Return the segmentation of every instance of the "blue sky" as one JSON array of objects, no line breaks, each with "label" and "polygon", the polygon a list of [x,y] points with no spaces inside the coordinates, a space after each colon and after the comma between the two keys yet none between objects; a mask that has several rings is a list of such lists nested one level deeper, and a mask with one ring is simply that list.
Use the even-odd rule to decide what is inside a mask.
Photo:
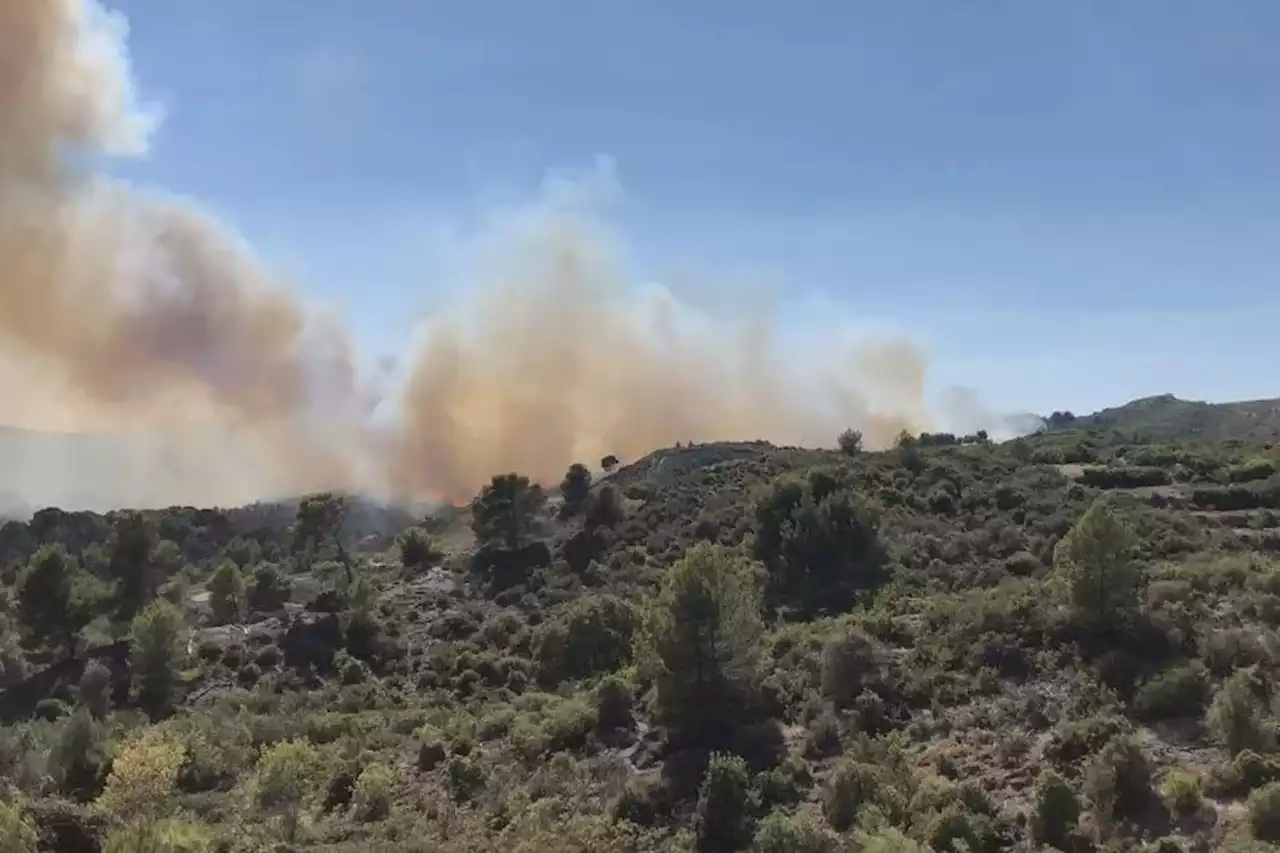
[{"label": "blue sky", "polygon": [[610,157],[626,194],[614,216],[646,270],[683,269],[721,280],[765,276],[788,296],[781,317],[800,338],[815,315],[904,330],[929,349],[935,386],[967,385],[998,409],[1086,411],[1157,392],[1213,400],[1280,395],[1280,172],[1280,4],[1272,0],[1044,0],[806,2],[675,0],[313,0],[309,2],[113,0],[130,21],[132,61],[143,91],[164,104],[168,115],[149,160],[126,167],[130,177],[197,197],[228,217],[311,295],[343,304],[366,347],[396,352],[433,296],[432,268],[444,238],[490,204],[531,198],[548,171],[589,169],[599,156]]}]

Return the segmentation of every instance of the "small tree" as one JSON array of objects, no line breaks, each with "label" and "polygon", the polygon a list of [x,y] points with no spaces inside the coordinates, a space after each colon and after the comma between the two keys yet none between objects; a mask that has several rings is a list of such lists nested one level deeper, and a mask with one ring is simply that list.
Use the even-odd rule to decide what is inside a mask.
[{"label": "small tree", "polygon": [[246,604],[246,588],[245,581],[240,569],[233,561],[226,559],[221,562],[215,570],[209,581],[209,601],[215,624],[225,624],[239,622],[243,617]]},{"label": "small tree", "polygon": [[348,508],[346,500],[341,496],[330,493],[322,493],[304,498],[299,504],[292,532],[292,550],[298,556],[302,570],[309,570],[320,547],[326,542],[330,542],[344,569],[348,586],[353,582],[353,567],[341,539],[341,531]]},{"label": "small tree", "polygon": [[838,436],[838,446],[842,453],[849,456],[857,456],[862,450],[863,440],[863,436],[860,431],[852,429],[847,429]]},{"label": "small tree", "polygon": [[265,749],[259,759],[250,786],[251,795],[256,806],[265,811],[279,815],[283,823],[283,834],[286,841],[293,841],[302,813],[313,802],[324,767],[323,758],[314,746],[302,739],[279,742]]},{"label": "small tree", "polygon": [[103,738],[98,725],[87,710],[80,709],[65,721],[50,755],[50,768],[60,793],[82,801],[89,801],[97,793],[103,760],[102,747]]},{"label": "small tree", "polygon": [[1079,615],[1093,625],[1102,626],[1114,625],[1136,611],[1138,606],[1139,571],[1133,561],[1133,550],[1137,540],[1130,527],[1117,516],[1107,501],[1100,498],[1095,501],[1055,548],[1054,562],[1065,578],[1071,602]]},{"label": "small tree", "polygon": [[74,655],[80,632],[92,619],[95,600],[91,590],[92,580],[78,567],[61,544],[42,546],[20,574],[17,583],[17,606],[19,617],[33,638],[40,642],[61,646],[66,649],[68,655]]},{"label": "small tree", "polygon": [[113,759],[104,789],[95,803],[107,814],[121,823],[131,823],[146,819],[155,819],[164,813],[175,791],[178,774],[186,759],[186,751],[183,745],[173,737],[156,729],[146,729],[121,745]]},{"label": "small tree", "polygon": [[1034,841],[1060,849],[1067,849],[1068,836],[1076,827],[1080,814],[1080,806],[1077,796],[1068,783],[1058,774],[1050,770],[1041,775],[1036,785],[1034,795],[1034,808],[1031,819],[1031,830]]},{"label": "small tree", "polygon": [[151,550],[150,561],[159,579],[166,579],[179,572],[184,568],[185,559],[180,546],[172,540],[168,539],[157,540]]},{"label": "small tree", "polygon": [[431,567],[440,557],[426,531],[418,527],[411,527],[401,533],[397,539],[397,543],[400,554],[401,562],[406,571],[411,570],[422,571]]},{"label": "small tree", "polygon": [[263,564],[255,570],[252,583],[247,592],[247,603],[250,610],[257,612],[269,613],[281,609],[289,599],[290,593],[288,580],[282,577],[274,566]]},{"label": "small tree", "polygon": [[173,819],[177,779],[186,757],[186,749],[175,738],[156,729],[149,729],[122,744],[114,759],[105,787],[95,804],[114,826],[103,846],[104,853],[133,853],[137,851],[207,850],[207,839],[197,826]]},{"label": "small tree", "polygon": [[830,641],[823,649],[820,672],[822,693],[839,709],[852,707],[862,693],[865,676],[877,666],[878,658],[876,645],[866,634],[855,629]]},{"label": "small tree", "polygon": [[637,635],[637,654],[643,674],[654,679],[657,688],[655,707],[659,720],[680,736],[713,743],[723,739],[727,729],[752,702],[759,686],[762,625],[757,566],[727,547],[702,542],[689,549],[683,558],[669,569],[658,596],[647,605]]},{"label": "small tree", "polygon": [[352,791],[353,813],[357,820],[368,822],[382,820],[389,815],[397,783],[396,775],[384,764],[374,762],[365,766],[357,778]]},{"label": "small tree", "polygon": [[90,661],[86,665],[79,681],[78,696],[81,706],[89,712],[93,718],[100,720],[105,718],[110,711],[112,702],[113,677],[111,669],[99,661]]},{"label": "small tree", "polygon": [[887,577],[875,508],[843,483],[839,472],[815,468],[804,477],[784,476],[774,481],[756,503],[756,553],[769,569],[769,599],[772,606],[793,608],[800,616],[843,612],[852,607],[859,591],[879,586]]},{"label": "small tree", "polygon": [[155,717],[165,715],[171,708],[179,671],[186,654],[187,631],[181,614],[174,606],[158,598],[141,611],[133,620],[130,633],[130,660],[137,700],[141,706]]},{"label": "small tree", "polygon": [[746,848],[752,836],[750,790],[750,782],[745,761],[737,755],[713,754],[701,783],[695,815],[695,841],[697,853],[735,853]]},{"label": "small tree", "polygon": [[115,596],[118,619],[129,620],[154,598],[162,579],[152,556],[158,542],[152,526],[139,512],[122,512],[114,518],[112,537],[108,546],[107,572],[116,584]]},{"label": "small tree", "polygon": [[1136,742],[1125,736],[1113,737],[1085,766],[1083,776],[1085,792],[1092,805],[1094,816],[1103,827],[1110,827],[1117,819],[1134,817],[1148,804],[1153,794],[1151,771],[1145,756]]},{"label": "small tree", "polygon": [[1251,667],[1237,671],[1227,678],[1213,700],[1206,716],[1206,726],[1213,738],[1227,748],[1233,755],[1247,749],[1266,749],[1271,743],[1270,732],[1264,724],[1265,710],[1255,688],[1255,670]]},{"label": "small tree", "polygon": [[527,477],[513,473],[495,476],[471,504],[473,530],[479,543],[486,547],[497,547],[513,550],[518,549],[532,533],[537,513],[545,502],[545,496],[541,488],[531,483]]},{"label": "small tree", "polygon": [[560,490],[563,497],[563,515],[568,516],[576,514],[584,505],[590,494],[592,477],[589,470],[582,463],[574,463],[569,468],[560,485]]}]

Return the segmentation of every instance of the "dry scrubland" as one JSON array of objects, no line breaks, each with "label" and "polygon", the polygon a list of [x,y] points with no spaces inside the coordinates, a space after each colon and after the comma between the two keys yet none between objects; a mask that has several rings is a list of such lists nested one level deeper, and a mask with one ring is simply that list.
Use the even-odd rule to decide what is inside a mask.
[{"label": "dry scrubland", "polygon": [[832,452],[725,443],[668,449],[605,475],[577,468],[540,490],[516,473],[498,476],[471,506],[422,519],[335,496],[225,511],[187,509],[101,515],[46,510],[0,528],[0,719],[0,850],[131,853],[218,851],[676,851],[806,853],[810,851],[1271,850],[1280,837],[1280,745],[1275,707],[1280,655],[1280,449],[1275,405],[1204,406],[1159,397],[1081,419],[1056,414],[1052,432],[997,445],[982,437],[918,436],[882,453],[863,453],[851,434]]}]

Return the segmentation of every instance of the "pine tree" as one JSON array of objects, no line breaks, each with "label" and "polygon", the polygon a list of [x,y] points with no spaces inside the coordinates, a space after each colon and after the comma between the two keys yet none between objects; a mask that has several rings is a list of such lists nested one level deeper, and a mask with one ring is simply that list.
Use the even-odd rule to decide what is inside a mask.
[{"label": "pine tree", "polygon": [[115,517],[113,536],[109,546],[107,571],[116,584],[116,599],[117,619],[130,620],[155,596],[161,580],[160,574],[152,557],[156,542],[154,531],[145,519],[137,512],[124,512]]},{"label": "pine tree", "polygon": [[21,573],[17,582],[17,606],[19,618],[33,637],[39,641],[64,647],[73,656],[80,631],[91,621],[97,596],[93,592],[93,581],[79,567],[61,544],[43,546],[33,557]]},{"label": "pine tree", "polygon": [[1054,557],[1056,565],[1065,578],[1071,603],[1081,617],[1094,626],[1116,625],[1137,610],[1140,573],[1132,558],[1137,539],[1130,527],[1116,515],[1108,501],[1099,497],[1056,546]]},{"label": "pine tree", "polygon": [[563,515],[568,516],[576,514],[584,505],[590,495],[591,483],[591,473],[582,463],[574,463],[569,468],[560,486],[560,490],[563,497]]},{"label": "pine tree", "polygon": [[305,498],[300,502],[292,530],[294,553],[299,556],[303,570],[308,570],[322,544],[329,541],[344,568],[348,587],[354,580],[352,563],[341,540],[341,531],[348,508],[345,498],[331,493],[322,493]]},{"label": "pine tree", "polygon": [[221,624],[237,622],[243,617],[246,601],[246,587],[244,578],[238,566],[230,560],[223,560],[209,580],[210,604],[215,622]]},{"label": "pine tree", "polygon": [[166,714],[172,707],[179,669],[185,657],[187,633],[181,613],[170,603],[158,598],[141,611],[132,622],[130,636],[130,660],[138,703],[155,718]]},{"label": "pine tree", "polygon": [[656,709],[659,719],[677,735],[703,742],[717,741],[752,702],[759,684],[761,639],[763,628],[757,566],[730,548],[703,542],[692,547],[668,572],[658,596],[646,608],[638,638],[638,657],[643,671],[657,682]]},{"label": "pine tree", "polygon": [[537,512],[546,500],[541,488],[531,483],[528,477],[512,473],[494,476],[491,481],[472,502],[472,526],[478,542],[483,546],[517,550],[532,532]]}]

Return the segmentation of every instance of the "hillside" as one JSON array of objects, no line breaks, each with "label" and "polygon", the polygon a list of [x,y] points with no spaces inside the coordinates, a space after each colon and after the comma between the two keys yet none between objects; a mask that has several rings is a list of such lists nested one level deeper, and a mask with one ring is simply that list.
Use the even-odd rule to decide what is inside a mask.
[{"label": "hillside", "polygon": [[[475,505],[418,519],[335,499],[222,511],[183,509],[106,516],[50,510],[0,528],[5,603],[0,620],[0,776],[12,789],[0,825],[30,825],[46,850],[582,851],[728,851],[1269,850],[1280,835],[1280,758],[1275,714],[1280,653],[1280,450],[1261,443],[1161,439],[1118,416],[1104,425],[1079,425],[1003,443],[927,435],[881,454],[780,448],[758,442],[670,448],[544,499],[517,478],[497,480]],[[141,847],[148,832],[185,840],[185,846]]]},{"label": "hillside", "polygon": [[1183,400],[1168,394],[1133,400],[1121,406],[1101,410],[1093,414],[1076,418],[1059,416],[1050,419],[1051,426],[1058,427],[1105,426],[1129,432],[1138,432],[1155,439],[1178,440],[1270,442],[1280,440],[1280,399],[1274,399],[1219,403]]}]

